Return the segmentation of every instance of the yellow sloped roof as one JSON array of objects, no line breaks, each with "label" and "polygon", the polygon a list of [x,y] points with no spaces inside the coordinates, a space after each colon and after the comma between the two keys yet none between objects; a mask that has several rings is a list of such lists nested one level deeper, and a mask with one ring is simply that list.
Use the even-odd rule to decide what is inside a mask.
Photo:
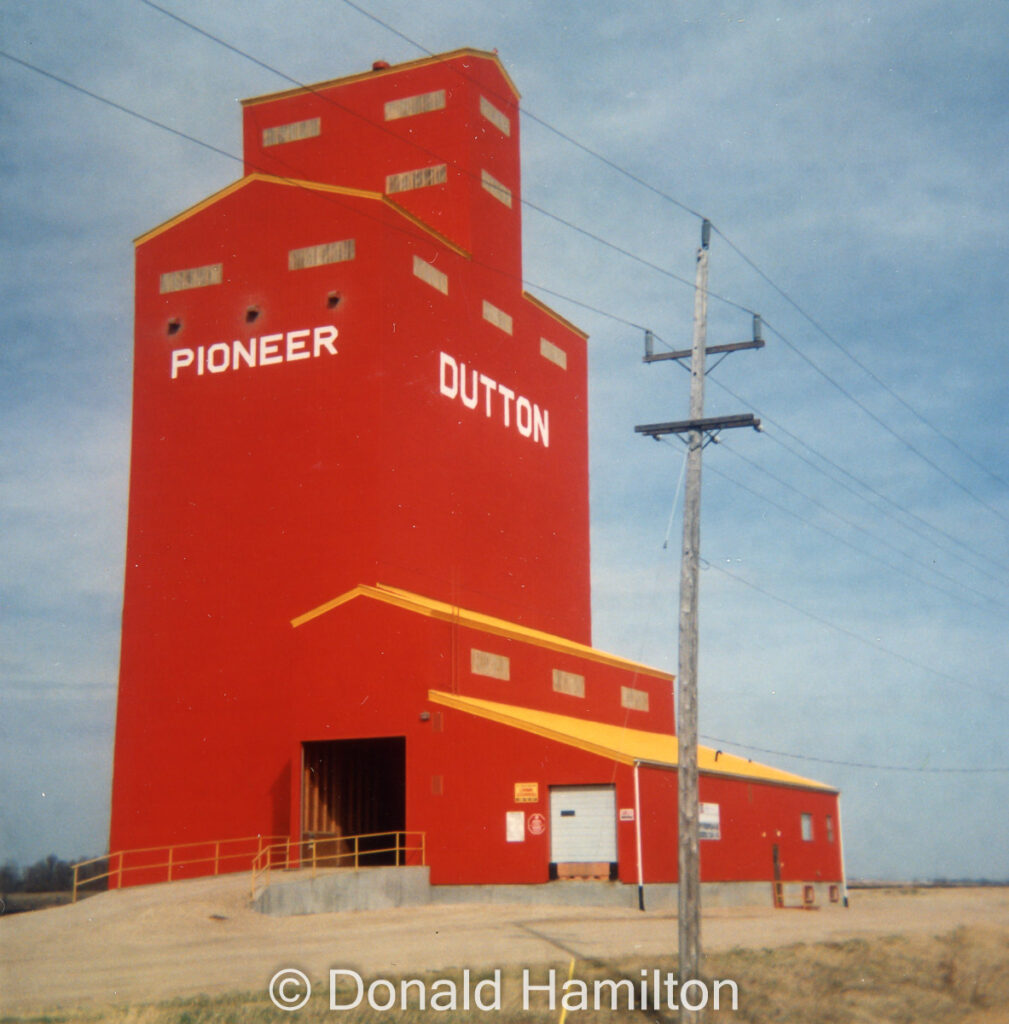
[{"label": "yellow sloped roof", "polygon": [[[678,739],[672,735],[645,731],[480,699],[431,690],[427,695],[432,702],[484,718],[629,765],[636,761],[674,769],[678,764]],[[698,747],[698,764],[700,773],[731,776],[762,782],[795,786],[837,792],[828,785],[707,747]]]},{"label": "yellow sloped roof", "polygon": [[356,598],[365,597],[444,621],[461,625],[482,632],[516,640],[564,654],[570,654],[613,667],[670,681],[674,676],[659,669],[613,655],[565,638],[399,589],[382,585],[375,586],[359,585],[351,590],[291,620],[296,628]]}]

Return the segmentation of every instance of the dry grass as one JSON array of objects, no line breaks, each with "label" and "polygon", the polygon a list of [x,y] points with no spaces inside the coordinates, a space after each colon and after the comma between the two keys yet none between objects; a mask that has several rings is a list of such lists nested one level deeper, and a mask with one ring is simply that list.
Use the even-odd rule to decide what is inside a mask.
[{"label": "dry grass", "polygon": [[[942,936],[884,937],[715,954],[706,957],[706,976],[737,981],[740,994],[739,1010],[709,1015],[707,1019],[772,1024],[912,1024],[993,1024],[1009,1022],[1009,929],[963,926]],[[264,991],[192,998],[123,1007],[91,1007],[41,1016],[3,1017],[1,1024],[246,1024],[346,1022],[369,1024],[434,1020],[450,1024],[481,1019],[497,1022],[556,1022],[560,1009],[550,1012],[544,999],[529,1011],[522,1010],[520,972],[512,968],[504,973],[502,1011],[485,1013],[356,1010],[330,1012],[325,983],[320,980],[310,1004],[294,1015],[274,1009]],[[611,964],[578,962],[575,976],[587,980],[625,977],[637,981],[642,966],[672,971],[672,961],[619,961]],[[677,1018],[673,1011],[570,1012],[568,1022],[590,1019],[623,1022],[670,1024]],[[429,978],[459,978],[459,971],[446,971]],[[547,969],[536,968],[533,980],[542,981]],[[567,965],[558,965],[558,980],[566,976]]]}]

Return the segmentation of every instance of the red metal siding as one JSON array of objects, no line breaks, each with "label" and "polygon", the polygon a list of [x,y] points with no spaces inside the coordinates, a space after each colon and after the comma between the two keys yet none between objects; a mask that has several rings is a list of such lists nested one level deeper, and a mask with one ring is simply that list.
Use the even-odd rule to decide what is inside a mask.
[{"label": "red metal siding", "polygon": [[[618,807],[633,807],[632,770],[590,754],[428,703],[427,690],[436,689],[652,731],[673,729],[670,681],[358,599],[295,629],[290,620],[363,583],[385,583],[587,644],[591,638],[585,337],[521,293],[517,98],[493,57],[461,54],[245,106],[247,173],[267,171],[288,181],[252,176],[142,239],[137,245],[134,404],[126,582],[110,843],[113,850],[240,836],[299,835],[302,742],[393,736],[406,738],[406,828],[426,832],[434,882],[536,882],[547,880],[549,833],[505,843],[506,811],[547,812],[550,785],[615,783]],[[813,843],[799,840],[799,813],[829,814],[833,796],[705,777],[700,798],[722,806],[722,840],[703,844],[705,879],[769,878],[772,829],[789,878],[838,877],[835,854],[818,825]],[[675,878],[675,775],[644,768],[644,863],[649,882]],[[447,183],[395,194],[395,202],[453,240],[449,244],[382,199],[294,184],[294,178],[381,192],[388,174],[426,166],[417,146],[445,155]],[[385,101],[445,89],[446,108],[384,122]],[[353,258],[289,270],[290,252],[352,240]],[[319,135],[264,148],[262,129],[320,117]],[[618,825],[621,879],[636,881],[633,822]],[[471,671],[473,649],[510,659],[508,680]],[[554,690],[553,670],[585,677],[584,698]],[[512,190],[510,208],[480,184],[483,169]],[[621,706],[622,685],[649,693],[647,712]],[[540,804],[515,804],[514,784],[538,782]],[[508,135],[480,112],[482,96],[509,119]],[[162,275],[221,267],[167,281]]]}]

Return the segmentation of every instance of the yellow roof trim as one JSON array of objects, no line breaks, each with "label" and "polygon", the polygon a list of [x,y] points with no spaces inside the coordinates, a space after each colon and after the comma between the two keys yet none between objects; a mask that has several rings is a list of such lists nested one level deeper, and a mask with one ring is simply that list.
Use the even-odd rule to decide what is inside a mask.
[{"label": "yellow roof trim", "polygon": [[147,231],[134,239],[134,245],[138,246],[159,235],[246,186],[251,179],[259,176],[252,176],[240,179],[205,198],[196,204],[187,208],[166,221]]},{"label": "yellow roof trim", "polygon": [[[434,703],[483,718],[628,765],[640,762],[667,768],[678,767],[678,741],[677,736],[640,730],[476,698],[430,690],[427,697]],[[698,767],[702,774],[728,776],[754,781],[836,792],[833,788],[819,782],[706,747],[698,747]]]},{"label": "yellow roof trim", "polygon": [[530,293],[523,290],[523,298],[549,316],[557,321],[566,328],[580,336],[584,340],[588,340],[589,334],[577,326]]},{"label": "yellow roof trim", "polygon": [[165,232],[250,184],[254,182],[261,182],[319,192],[378,201],[450,249],[467,259],[471,258],[471,254],[382,193],[299,179],[280,177],[257,172],[243,177],[133,240],[136,247]]},{"label": "yellow roof trim", "polygon": [[657,678],[671,682],[674,676],[659,669],[626,659],[559,636],[415,594],[411,592],[382,585],[375,586],[359,585],[353,589],[291,620],[292,627],[296,628],[359,597],[364,597],[443,621],[457,624],[485,633],[516,640],[563,654],[571,655],[619,669]]},{"label": "yellow roof trim", "polygon": [[363,71],[342,77],[240,100],[242,107],[252,106],[345,85],[366,79],[397,73],[448,61],[464,56],[472,56],[477,58],[490,60],[496,63],[509,88],[519,101],[520,94],[513,81],[496,53],[472,48],[461,48],[456,50],[394,65],[384,69]]}]

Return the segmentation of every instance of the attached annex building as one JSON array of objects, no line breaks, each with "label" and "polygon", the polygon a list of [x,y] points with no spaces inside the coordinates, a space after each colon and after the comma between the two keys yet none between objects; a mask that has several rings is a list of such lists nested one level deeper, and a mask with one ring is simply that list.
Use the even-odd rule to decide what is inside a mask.
[{"label": "attached annex building", "polygon": [[[423,831],[432,884],[533,883],[599,873],[632,884],[676,881],[676,745],[670,674],[591,648],[586,334],[522,289],[518,93],[494,53],[463,50],[244,102],[244,177],[137,240],[134,404],[126,580],[110,845],[114,852],[241,836],[333,837],[400,830]],[[701,751],[702,879],[709,883],[755,883],[769,902],[774,879],[825,902],[844,883],[835,789],[716,751]]]}]

